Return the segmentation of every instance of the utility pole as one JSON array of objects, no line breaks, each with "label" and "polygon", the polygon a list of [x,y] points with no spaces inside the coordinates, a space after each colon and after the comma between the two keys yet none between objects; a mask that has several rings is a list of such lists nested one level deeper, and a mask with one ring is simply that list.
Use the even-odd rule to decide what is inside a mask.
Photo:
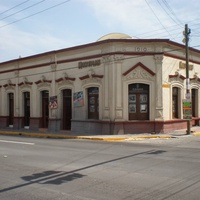
[{"label": "utility pole", "polygon": [[[185,38],[184,39],[185,45],[186,61],[186,100],[191,103],[190,87],[189,69],[189,56],[188,49],[189,35],[191,32],[191,30],[189,29],[187,24],[185,24],[185,29],[184,34]],[[190,122],[191,121],[190,118],[187,121],[187,134],[190,134],[191,133]]]}]

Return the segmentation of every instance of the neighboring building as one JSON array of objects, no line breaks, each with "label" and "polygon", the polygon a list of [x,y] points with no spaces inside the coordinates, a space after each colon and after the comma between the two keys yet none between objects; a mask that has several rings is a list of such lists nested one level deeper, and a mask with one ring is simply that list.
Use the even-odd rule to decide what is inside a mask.
[{"label": "neighboring building", "polygon": [[[26,128],[32,130],[46,130],[50,132],[59,132],[64,130],[68,130],[72,133],[85,134],[120,134],[152,132],[161,133],[165,133],[177,129],[182,129],[187,127],[187,122],[183,118],[183,110],[182,101],[185,97],[186,89],[185,70],[185,46],[167,39],[134,39],[124,34],[110,34],[101,38],[96,42],[84,45],[53,51],[0,63],[0,128],[6,128],[19,129]],[[200,100],[199,96],[200,88],[200,51],[192,48],[189,49],[190,68],[189,72],[191,89],[192,109],[192,125],[199,125],[200,115]]]}]

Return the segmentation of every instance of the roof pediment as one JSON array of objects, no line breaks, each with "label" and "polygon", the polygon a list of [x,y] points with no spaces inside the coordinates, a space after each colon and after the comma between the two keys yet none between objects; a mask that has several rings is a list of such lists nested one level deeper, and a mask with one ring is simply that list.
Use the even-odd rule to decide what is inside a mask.
[{"label": "roof pediment", "polygon": [[142,68],[142,70],[148,72],[148,74],[152,75],[153,77],[155,74],[155,73],[143,64],[140,62],[139,62],[136,64],[128,70],[122,74],[124,75],[122,76],[127,76],[129,74],[137,68]]}]

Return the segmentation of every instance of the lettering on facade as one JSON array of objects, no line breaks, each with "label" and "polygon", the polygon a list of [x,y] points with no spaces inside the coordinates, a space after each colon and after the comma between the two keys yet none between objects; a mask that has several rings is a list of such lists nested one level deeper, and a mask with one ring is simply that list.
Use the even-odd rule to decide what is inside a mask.
[{"label": "lettering on facade", "polygon": [[143,91],[143,88],[132,88],[133,91]]},{"label": "lettering on facade", "polygon": [[101,64],[101,60],[99,59],[97,60],[90,61],[80,62],[78,64],[78,68],[80,69],[90,67],[99,66]]},{"label": "lettering on facade", "polygon": [[138,46],[136,48],[135,46],[135,51],[138,52],[144,52],[151,51],[151,48],[143,46],[144,47]]},{"label": "lettering on facade", "polygon": [[[179,69],[186,69],[186,63],[180,62],[179,63]],[[193,70],[193,65],[189,65],[189,70]]]}]

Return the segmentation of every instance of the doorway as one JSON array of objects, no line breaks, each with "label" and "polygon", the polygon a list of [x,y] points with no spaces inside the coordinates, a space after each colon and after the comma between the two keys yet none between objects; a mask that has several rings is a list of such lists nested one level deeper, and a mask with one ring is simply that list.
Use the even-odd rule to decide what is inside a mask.
[{"label": "doorway", "polygon": [[88,119],[99,119],[99,88],[97,87],[92,87],[88,88]]},{"label": "doorway", "polygon": [[130,84],[128,88],[129,90],[128,100],[129,120],[149,120],[149,85],[136,83],[137,84]]},{"label": "doorway", "polygon": [[63,91],[63,123],[62,121],[63,126],[63,130],[71,130],[71,126],[72,110],[72,93],[71,89],[66,89],[64,90]]},{"label": "doorway", "polygon": [[177,87],[173,87],[172,92],[172,115],[173,119],[177,119],[178,117],[178,106],[179,92],[179,88]]},{"label": "doorway", "polygon": [[13,123],[14,113],[14,94],[12,93],[8,93],[8,113],[9,111],[8,119],[8,123],[9,127],[13,127]]},{"label": "doorway", "polygon": [[198,106],[197,108],[198,102],[198,89],[192,89],[192,117],[197,117],[198,115]]},{"label": "doorway", "polygon": [[46,90],[41,92],[42,100],[42,125],[41,123],[42,127],[40,128],[48,128],[49,114],[49,92]]},{"label": "doorway", "polygon": [[29,127],[30,121],[30,93],[29,92],[25,92],[23,93],[24,99],[24,127]]}]

